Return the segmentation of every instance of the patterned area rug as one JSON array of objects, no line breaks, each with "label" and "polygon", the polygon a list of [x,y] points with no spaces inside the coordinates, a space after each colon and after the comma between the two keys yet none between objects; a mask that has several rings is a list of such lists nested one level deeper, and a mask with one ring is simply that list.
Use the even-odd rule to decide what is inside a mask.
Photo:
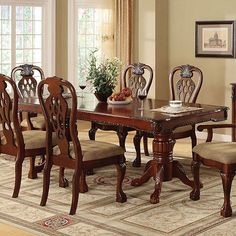
[{"label": "patterned area rug", "polygon": [[[124,190],[129,200],[125,203],[121,204],[115,202],[115,192],[116,174],[115,167],[111,166],[101,169],[95,169],[96,174],[92,176],[87,177],[89,188],[89,192],[84,194],[80,194],[78,210],[75,216],[68,215],[70,207],[71,195],[71,185],[66,189],[58,187],[58,168],[53,168],[48,202],[45,207],[39,206],[42,190],[42,174],[39,174],[39,179],[31,180],[27,178],[28,160],[25,160],[24,165],[22,185],[19,197],[16,199],[11,198],[13,186],[14,172],[14,161],[9,156],[1,155],[0,160],[1,169],[0,176],[0,221],[16,226],[34,235],[59,235],[82,236],[100,235],[109,236],[121,235],[130,236],[140,235],[144,236],[169,235],[235,235],[236,215],[236,190],[233,185],[232,194],[233,217],[226,219],[220,217],[219,212],[221,206],[223,202],[223,196],[220,176],[217,172],[203,167],[201,169],[201,177],[204,187],[201,192],[201,200],[193,202],[189,198],[190,188],[184,185],[177,179],[163,183],[160,203],[153,205],[149,203],[149,197],[153,190],[154,184],[152,180],[140,187],[134,187],[130,186],[131,179],[138,176],[143,172],[144,163],[141,168],[133,168],[130,163],[134,156],[133,152],[129,151],[126,153],[127,161],[127,172],[124,184]],[[184,165],[190,177],[190,164],[191,158],[186,158],[174,157],[179,159]],[[67,170],[66,175],[71,184],[71,171]],[[147,157],[142,157],[144,162],[150,159]]]}]

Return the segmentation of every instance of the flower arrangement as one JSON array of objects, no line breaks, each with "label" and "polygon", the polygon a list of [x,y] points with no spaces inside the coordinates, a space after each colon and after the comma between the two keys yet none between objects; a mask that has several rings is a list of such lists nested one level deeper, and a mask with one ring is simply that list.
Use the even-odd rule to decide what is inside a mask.
[{"label": "flower arrangement", "polygon": [[104,59],[101,63],[98,63],[98,60],[95,54],[98,50],[96,49],[90,53],[90,56],[88,70],[88,74],[86,78],[86,80],[92,84],[95,94],[96,96],[96,93],[102,94],[104,96],[109,97],[112,93],[118,82],[117,77],[119,75],[121,68],[122,63],[121,62],[119,58],[115,57],[110,59],[108,58]]}]

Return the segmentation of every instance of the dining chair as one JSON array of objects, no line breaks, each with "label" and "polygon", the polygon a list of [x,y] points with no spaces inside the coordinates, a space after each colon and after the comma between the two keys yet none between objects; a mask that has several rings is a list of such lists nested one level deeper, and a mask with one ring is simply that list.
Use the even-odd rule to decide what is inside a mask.
[{"label": "dining chair", "polygon": [[[22,171],[22,164],[25,158],[27,157],[31,158],[39,155],[45,155],[46,151],[46,131],[36,130],[31,130],[23,131],[21,130],[18,118],[18,93],[16,85],[14,81],[10,77],[0,74],[0,121],[1,127],[0,136],[1,140],[0,145],[0,153],[15,156],[16,161],[15,164],[15,182],[14,189],[12,197],[14,198],[18,197],[19,192],[21,183]],[[30,166],[29,175],[33,176],[37,175],[37,172],[41,170],[43,166],[35,166],[31,164],[34,162],[30,162]],[[54,138],[53,141],[54,144]]]},{"label": "dining chair", "polygon": [[228,217],[232,216],[232,209],[230,199],[231,188],[232,182],[236,172],[236,154],[235,156],[236,148],[236,142],[212,142],[213,134],[213,130],[221,128],[236,128],[236,124],[215,124],[213,125],[200,125],[197,129],[201,131],[206,129],[208,134],[206,142],[196,145],[193,149],[194,154],[192,164],[192,171],[194,179],[194,188],[190,194],[190,198],[195,201],[200,199],[200,191],[201,185],[199,177],[199,173],[200,165],[202,164],[219,170],[222,181],[224,196],[224,202],[222,207],[220,213],[223,217]]},{"label": "dining chair", "polygon": [[[196,103],[197,98],[201,88],[203,80],[203,76],[202,71],[198,68],[194,66],[186,64],[188,65],[183,65],[175,67],[170,73],[169,78],[170,100],[180,100],[184,103]],[[195,131],[195,125],[187,125],[185,126],[176,128],[173,132],[173,139],[178,139],[190,137],[191,138],[192,146],[193,148],[197,142]],[[143,137],[145,145],[146,145],[145,150],[145,155],[149,156],[148,147],[148,143],[147,138],[153,138],[153,134],[148,133],[140,131],[138,131],[134,139],[140,139]],[[137,167],[141,167],[141,156],[139,151],[136,158],[133,163],[133,166]]]},{"label": "dining chair", "polygon": [[[126,167],[124,153],[124,149],[120,146],[104,142],[100,142],[91,140],[79,140],[76,122],[77,116],[77,99],[75,89],[70,82],[54,76],[41,81],[38,86],[38,96],[46,122],[47,141],[46,147],[47,151],[43,179],[43,191],[40,205],[45,206],[47,201],[50,183],[50,172],[53,165],[60,166],[60,175],[59,182],[64,176],[64,168],[74,169],[72,184],[72,199],[70,212],[73,216],[76,212],[78,202],[79,192],[88,192],[88,187],[86,181],[86,170],[113,164],[116,166],[117,172],[116,201],[124,203],[127,199],[126,196],[122,189],[122,183],[125,175]],[[53,148],[51,139],[53,130],[56,134],[57,146]],[[47,87],[48,93],[47,97],[43,96],[44,87]],[[67,96],[62,96],[65,91],[67,92]],[[69,93],[72,98],[67,98]]]},{"label": "dining chair", "polygon": [[[135,63],[126,67],[123,74],[122,81],[122,88],[129,88],[132,92],[132,96],[133,98],[138,96],[138,90],[143,89],[144,89],[148,92],[150,88],[153,78],[153,71],[151,67],[150,66],[143,63]],[[134,131],[135,129],[128,127],[122,126],[115,124],[110,125],[97,122],[93,121],[91,125],[91,129],[89,131],[89,137],[91,140],[95,140],[95,136],[96,132],[98,129],[105,130],[109,130],[116,131],[119,139],[119,145],[124,148],[125,148],[125,141],[129,131]],[[136,151],[141,149],[140,148],[140,139],[136,138],[135,140],[134,138],[134,144]],[[148,146],[146,145],[144,144],[144,146]]]},{"label": "dining chair", "polygon": [[[44,77],[44,73],[42,69],[36,65],[24,64],[25,65],[21,65],[14,67],[11,73],[11,78],[16,82],[20,97],[25,98],[33,97],[37,97],[37,88],[38,82],[36,78],[38,77],[40,81],[45,78]],[[23,116],[22,113],[19,114],[21,123],[20,124],[23,130],[45,130],[45,121],[43,116],[32,112],[24,114],[25,118],[23,120]]]}]

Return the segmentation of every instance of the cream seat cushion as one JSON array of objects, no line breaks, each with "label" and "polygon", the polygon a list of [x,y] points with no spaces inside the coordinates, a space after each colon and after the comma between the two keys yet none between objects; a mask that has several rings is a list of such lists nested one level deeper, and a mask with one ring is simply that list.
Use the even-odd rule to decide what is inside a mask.
[{"label": "cream seat cushion", "polygon": [[187,125],[185,126],[179,127],[174,130],[173,133],[178,133],[182,132],[191,131],[193,129],[191,125]]},{"label": "cream seat cushion", "polygon": [[229,164],[236,163],[236,142],[209,142],[205,143],[199,144],[193,148],[193,152],[197,153],[197,154],[206,159],[217,161],[225,164]]},{"label": "cream seat cushion", "polygon": [[[35,117],[31,117],[30,119],[34,128],[41,129],[45,129],[45,120],[43,115],[39,115]],[[25,118],[21,123],[20,125],[23,127],[28,127],[27,121]]]},{"label": "cream seat cushion", "polygon": [[[124,150],[123,148],[117,145],[105,142],[96,141],[90,140],[82,140],[80,141],[82,152],[83,157],[83,161],[85,161],[96,160],[105,158],[118,155],[123,155],[125,151]],[[59,147],[57,146],[56,145],[53,149],[53,154],[55,155],[59,155],[60,153]],[[70,144],[70,153],[73,158],[75,157],[73,146],[71,142]]]},{"label": "cream seat cushion", "polygon": [[[26,130],[28,131],[23,131],[22,133],[25,145],[25,149],[33,149],[42,148],[46,147],[46,131],[36,130]],[[56,138],[55,134],[53,134],[52,141],[52,142],[55,147],[56,143]],[[6,141],[5,136],[1,136],[1,142],[2,144],[6,144]]]}]

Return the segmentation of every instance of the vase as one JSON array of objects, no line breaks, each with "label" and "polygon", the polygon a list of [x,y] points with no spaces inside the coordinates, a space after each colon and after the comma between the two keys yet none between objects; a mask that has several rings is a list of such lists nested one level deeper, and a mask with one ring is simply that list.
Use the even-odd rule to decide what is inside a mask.
[{"label": "vase", "polygon": [[112,92],[108,94],[98,93],[100,92],[95,92],[94,94],[100,103],[101,102],[107,102],[107,98],[112,94]]}]

